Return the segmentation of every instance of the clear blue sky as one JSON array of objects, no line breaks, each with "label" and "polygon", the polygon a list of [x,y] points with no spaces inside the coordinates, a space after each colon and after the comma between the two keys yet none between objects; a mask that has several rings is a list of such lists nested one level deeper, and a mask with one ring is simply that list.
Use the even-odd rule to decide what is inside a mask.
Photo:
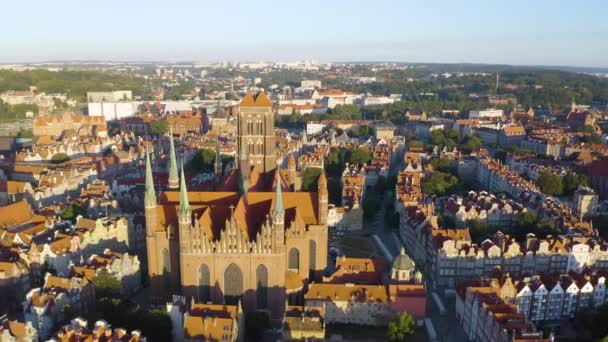
[{"label": "clear blue sky", "polygon": [[347,0],[264,1],[206,0],[137,1],[133,0],[78,1],[72,0],[20,0],[3,4],[0,26],[0,62],[18,62],[51,60],[102,59],[109,60],[230,61],[291,60],[312,58],[322,61],[362,61],[459,62],[594,66],[608,67],[608,0],[499,0],[425,0],[421,1]]}]

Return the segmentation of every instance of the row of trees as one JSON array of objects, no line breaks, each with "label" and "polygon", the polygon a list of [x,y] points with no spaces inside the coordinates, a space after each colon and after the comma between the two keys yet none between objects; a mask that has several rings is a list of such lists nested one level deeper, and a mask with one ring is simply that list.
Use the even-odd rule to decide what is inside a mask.
[{"label": "row of trees", "polygon": [[588,186],[589,184],[587,176],[570,172],[563,177],[550,171],[543,171],[540,175],[537,181],[537,184],[543,193],[553,196],[571,196],[578,187],[579,186]]},{"label": "row of trees", "polygon": [[81,314],[86,314],[88,321],[93,322],[100,319],[106,320],[115,327],[122,327],[129,331],[136,330],[140,330],[145,337],[150,341],[170,341],[172,338],[172,326],[170,318],[166,311],[162,310],[147,310],[142,308],[137,304],[124,298],[121,282],[111,275],[107,273],[100,273],[97,277],[94,282],[96,297],[96,310]]},{"label": "row of trees", "polygon": [[[510,232],[511,236],[515,238],[518,241],[524,241],[527,233],[532,233],[539,238],[545,238],[549,235],[557,235],[562,233],[555,225],[554,221],[546,218],[540,218],[536,213],[530,212],[525,212],[520,215],[517,225]],[[504,229],[504,227],[489,226],[486,221],[484,221],[479,219],[467,220],[467,225],[472,241],[479,244],[486,239],[491,239],[494,234],[500,229]],[[447,227],[454,227],[454,221],[448,216],[440,216],[441,223],[447,224]]]},{"label": "row of trees", "polygon": [[15,70],[0,70],[0,92],[11,90],[22,91],[28,90],[30,86],[37,86],[39,91],[49,93],[67,93],[69,97],[74,98],[82,102],[86,101],[86,93],[91,90],[102,91],[109,91],[119,89],[127,89],[132,90],[134,95],[143,95],[143,90],[144,80],[128,75],[104,72],[86,71],[61,71],[57,72],[38,69],[40,70],[13,71]]},{"label": "row of trees", "polygon": [[39,110],[38,106],[34,104],[17,104],[12,106],[0,100],[0,121],[9,121],[11,120],[25,118],[27,112],[32,112],[35,114],[37,114]]}]

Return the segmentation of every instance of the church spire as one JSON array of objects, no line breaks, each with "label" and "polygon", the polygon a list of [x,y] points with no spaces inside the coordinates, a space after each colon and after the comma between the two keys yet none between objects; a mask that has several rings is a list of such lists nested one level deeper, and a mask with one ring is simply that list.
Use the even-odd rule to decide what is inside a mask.
[{"label": "church spire", "polygon": [[169,188],[173,189],[177,188],[179,183],[177,166],[176,155],[173,137],[172,128],[170,131],[170,148],[169,155],[170,163],[168,183]]},{"label": "church spire", "polygon": [[275,195],[275,205],[272,213],[275,220],[279,218],[283,219],[285,212],[283,204],[283,199],[281,185],[280,169],[278,165],[275,174],[275,188],[276,186]]},{"label": "church spire", "polygon": [[180,196],[179,213],[183,215],[187,215],[189,217],[191,213],[191,209],[189,204],[188,193],[185,179],[183,163],[182,166],[181,170],[180,191]]},{"label": "church spire", "polygon": [[152,202],[156,202],[156,197],[154,187],[153,177],[150,159],[148,148],[146,148],[146,159],[145,182],[145,201],[150,203]]}]

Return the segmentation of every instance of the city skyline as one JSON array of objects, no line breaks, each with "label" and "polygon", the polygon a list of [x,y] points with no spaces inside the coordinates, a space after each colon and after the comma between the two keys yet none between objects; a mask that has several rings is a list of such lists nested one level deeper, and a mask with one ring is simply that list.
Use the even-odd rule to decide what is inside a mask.
[{"label": "city skyline", "polygon": [[325,62],[368,61],[443,63],[477,63],[496,64],[601,67],[608,67],[604,57],[608,51],[605,39],[608,34],[608,24],[601,17],[608,5],[600,1],[591,0],[580,3],[556,4],[550,1],[539,1],[531,4],[524,1],[517,1],[506,4],[488,4],[476,0],[457,4],[433,2],[420,5],[413,2],[378,1],[373,6],[358,1],[325,3],[313,0],[304,4],[272,2],[261,4],[241,2],[200,4],[190,1],[176,1],[168,5],[155,1],[136,4],[111,1],[98,8],[89,8],[70,0],[57,5],[40,2],[35,4],[11,3],[6,10],[16,13],[27,13],[28,21],[21,15],[8,16],[4,22],[13,34],[4,38],[4,51],[0,58],[0,63],[44,62],[54,60],[173,61],[276,61],[314,59]]}]

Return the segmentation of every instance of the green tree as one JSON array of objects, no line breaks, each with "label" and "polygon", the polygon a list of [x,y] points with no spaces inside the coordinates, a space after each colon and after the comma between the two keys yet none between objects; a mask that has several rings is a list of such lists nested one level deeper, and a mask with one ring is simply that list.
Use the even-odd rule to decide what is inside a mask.
[{"label": "green tree", "polygon": [[347,161],[351,164],[366,164],[370,162],[372,158],[371,152],[367,149],[365,148],[360,147],[349,150],[347,154]]},{"label": "green tree", "polygon": [[438,171],[434,171],[428,181],[424,182],[421,187],[424,193],[431,196],[442,196],[450,193],[456,190],[458,183],[458,178],[452,175]]},{"label": "green tree", "polygon": [[578,174],[571,172],[563,176],[563,190],[566,195],[571,196],[578,187],[579,186],[588,186],[589,184],[588,179],[586,175]]},{"label": "green tree", "polygon": [[152,134],[158,135],[162,135],[166,134],[169,130],[169,125],[168,121],[164,119],[160,119],[150,123],[150,130]]},{"label": "green tree", "polygon": [[467,224],[472,241],[476,243],[480,243],[485,240],[492,237],[495,232],[493,228],[492,230],[485,221],[478,219],[474,219],[469,221],[468,219]]},{"label": "green tree", "polygon": [[331,109],[326,116],[327,119],[337,119],[356,120],[361,119],[361,111],[359,107],[355,105],[346,104],[344,105],[338,105]]},{"label": "green tree", "polygon": [[546,171],[542,171],[538,179],[537,183],[542,192],[549,195],[554,196],[559,196],[563,194],[563,187],[562,178],[558,175],[554,173]]},{"label": "green tree", "polygon": [[407,342],[412,341],[413,335],[415,332],[415,322],[412,316],[408,312],[403,312],[393,321],[389,322],[388,326],[387,337],[388,341],[393,342]]},{"label": "green tree", "polygon": [[51,161],[54,164],[61,164],[70,160],[70,158],[67,154],[63,153],[58,153],[52,156]]},{"label": "green tree", "polygon": [[110,274],[106,272],[101,272],[103,273],[98,274],[93,283],[94,283],[96,296],[100,298],[104,297],[117,298],[122,298],[123,292],[122,285],[120,281]]},{"label": "green tree", "polygon": [[605,303],[597,308],[594,313],[591,319],[591,328],[593,336],[597,338],[606,338],[608,334],[608,326],[606,323],[608,320],[608,303]]},{"label": "green tree", "polygon": [[476,151],[482,146],[482,142],[480,138],[476,136],[472,135],[464,138],[463,141],[462,147],[465,152],[470,153],[474,151]]},{"label": "green tree", "polygon": [[215,151],[208,149],[199,149],[193,157],[190,163],[189,168],[196,172],[214,172],[215,158]]},{"label": "green tree", "polygon": [[[453,131],[441,130],[440,129],[431,131],[430,140],[430,144],[435,145],[442,147],[445,146],[451,148],[457,145],[455,139],[453,139],[454,135],[452,132]],[[457,132],[455,137],[457,139]]]},{"label": "green tree", "polygon": [[48,263],[48,261],[44,261],[44,262],[41,266],[40,270],[33,279],[33,285],[37,287],[44,285],[44,278],[47,273],[49,273],[52,275],[57,275],[57,271],[56,270],[52,264]]},{"label": "green tree", "polygon": [[601,144],[602,142],[600,137],[594,134],[589,134],[582,136],[580,139],[580,141],[584,143],[595,144]]},{"label": "green tree", "polygon": [[318,189],[318,179],[322,171],[322,169],[307,167],[302,174],[302,191],[316,192]]},{"label": "green tree", "polygon": [[443,158],[433,158],[430,163],[434,170],[440,171],[446,173],[456,174],[456,169],[454,165],[454,163],[451,159]]},{"label": "green tree", "polygon": [[538,217],[536,213],[528,211],[527,211],[519,215],[518,222],[518,226],[523,229],[532,229],[533,225],[534,227],[538,221]]},{"label": "green tree", "polygon": [[71,203],[67,206],[60,212],[59,216],[60,216],[62,220],[76,222],[76,220],[79,215],[83,216],[86,212],[84,208],[78,204],[76,203]]},{"label": "green tree", "polygon": [[257,341],[261,339],[264,335],[264,331],[270,328],[270,321],[267,313],[262,311],[248,312],[245,317],[245,329],[247,337],[253,341]]},{"label": "green tree", "polygon": [[348,131],[348,136],[351,137],[358,137],[356,138],[363,137],[368,137],[374,134],[370,126],[357,126]]},{"label": "green tree", "polygon": [[418,140],[412,140],[408,143],[407,144],[410,149],[414,148],[417,149],[422,148],[424,147],[424,143],[422,141]]},{"label": "green tree", "polygon": [[326,173],[332,177],[340,177],[344,169],[344,165],[342,163],[339,149],[331,149],[327,156],[326,156],[324,164]]},{"label": "green tree", "polygon": [[506,163],[507,153],[506,151],[502,150],[497,150],[494,154],[494,158],[501,161],[501,162]]},{"label": "green tree", "polygon": [[32,138],[33,136],[33,131],[30,129],[22,129],[17,133],[16,137],[19,138]]},{"label": "green tree", "polygon": [[602,214],[604,215],[598,215],[592,218],[593,226],[596,230],[597,229],[599,234],[602,239],[607,240],[608,238],[608,215]]},{"label": "green tree", "polygon": [[64,322],[68,322],[72,319],[77,317],[80,315],[80,311],[77,306],[75,306],[71,304],[66,304],[62,309],[62,313],[64,317]]}]

